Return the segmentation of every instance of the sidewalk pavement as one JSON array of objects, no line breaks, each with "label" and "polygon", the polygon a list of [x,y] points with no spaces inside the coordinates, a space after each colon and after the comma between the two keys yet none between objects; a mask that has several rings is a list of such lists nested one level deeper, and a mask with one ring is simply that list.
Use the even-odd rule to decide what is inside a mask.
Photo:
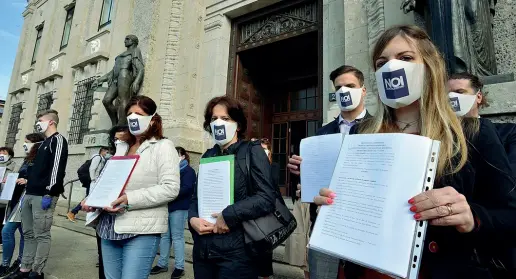
[{"label": "sidewalk pavement", "polygon": [[[52,245],[50,255],[44,270],[46,279],[68,279],[72,278],[77,279],[87,279],[98,278],[98,268],[96,268],[97,258],[97,251],[96,240],[94,237],[53,226],[51,231],[52,235]],[[168,273],[164,273],[157,275],[151,275],[148,279],[169,279],[172,271],[173,263],[173,259],[169,259],[171,260]],[[186,275],[182,278],[187,279],[193,279],[192,264],[186,263],[185,266]],[[17,246],[16,248],[15,257],[17,256]],[[20,236],[16,232],[17,237]]]}]

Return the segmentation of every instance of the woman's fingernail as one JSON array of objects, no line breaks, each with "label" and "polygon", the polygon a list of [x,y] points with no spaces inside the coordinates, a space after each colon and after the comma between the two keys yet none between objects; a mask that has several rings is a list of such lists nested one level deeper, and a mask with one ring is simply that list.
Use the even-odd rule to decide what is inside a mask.
[{"label": "woman's fingernail", "polygon": [[332,199],[336,197],[336,194],[335,193],[331,193],[330,195],[330,199],[331,197]]},{"label": "woman's fingernail", "polygon": [[417,207],[416,206],[412,206],[411,208],[410,206],[410,211],[415,212],[417,211]]},{"label": "woman's fingernail", "polygon": [[411,198],[408,202],[409,204],[413,204],[415,202],[414,198]]},{"label": "woman's fingernail", "polygon": [[414,215],[414,219],[419,220],[421,218],[421,214],[418,213]]},{"label": "woman's fingernail", "polygon": [[333,199],[329,198],[327,198],[327,202],[328,204],[332,204],[333,203]]}]

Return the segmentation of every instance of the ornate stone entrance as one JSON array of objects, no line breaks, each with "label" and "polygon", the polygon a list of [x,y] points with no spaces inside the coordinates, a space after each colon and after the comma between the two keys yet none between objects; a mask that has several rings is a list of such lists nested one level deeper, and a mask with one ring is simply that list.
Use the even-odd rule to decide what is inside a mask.
[{"label": "ornate stone entrance", "polygon": [[322,122],[322,93],[321,80],[322,76],[321,1],[308,1],[304,0],[277,4],[233,20],[231,38],[228,72],[227,94],[240,100],[247,109],[248,125],[248,138],[267,138],[271,140],[273,149],[273,161],[280,165],[280,187],[284,195],[292,195],[290,190],[298,182],[296,177],[290,177],[285,167],[287,159],[293,153],[299,154],[299,143],[302,138],[313,135]]}]

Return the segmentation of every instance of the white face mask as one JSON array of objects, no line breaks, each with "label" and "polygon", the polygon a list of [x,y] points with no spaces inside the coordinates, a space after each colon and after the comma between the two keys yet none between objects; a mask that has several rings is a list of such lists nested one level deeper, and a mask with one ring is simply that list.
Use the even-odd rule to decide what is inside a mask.
[{"label": "white face mask", "polygon": [[477,95],[462,94],[454,92],[450,92],[449,95],[450,103],[452,107],[453,110],[457,116],[461,117],[467,114],[473,107],[477,99]]},{"label": "white face mask", "polygon": [[0,163],[4,163],[8,161],[9,161],[10,157],[11,156],[7,155],[1,154],[0,157]]},{"label": "white face mask", "polygon": [[210,123],[212,134],[212,135],[216,143],[220,146],[224,145],[228,143],[233,139],[236,132],[238,126],[236,122],[231,122],[225,121],[221,119],[218,119]]},{"label": "white face mask", "polygon": [[132,113],[127,117],[130,133],[136,136],[139,135],[143,134],[148,128],[152,118],[153,118],[154,114],[149,116],[145,116],[139,115],[135,113]]},{"label": "white face mask", "polygon": [[342,87],[336,92],[336,96],[337,102],[342,112],[343,111],[351,111],[355,109],[360,103],[362,99],[362,88],[354,88]]},{"label": "white face mask", "polygon": [[34,145],[36,143],[24,143],[23,146],[25,153],[28,154]]},{"label": "white face mask", "polygon": [[115,142],[116,151],[114,155],[115,156],[124,156],[126,155],[129,148],[129,144],[123,141],[117,140]]},{"label": "white face mask", "polygon": [[389,61],[379,69],[376,72],[376,79],[380,98],[383,104],[395,109],[407,106],[413,103],[417,100],[421,98],[424,87],[425,71],[424,64],[414,63],[394,59]]},{"label": "white face mask", "polygon": [[47,122],[37,122],[35,126],[36,126],[36,130],[40,133],[45,133],[48,128],[48,127],[50,123],[50,121],[45,121]]}]

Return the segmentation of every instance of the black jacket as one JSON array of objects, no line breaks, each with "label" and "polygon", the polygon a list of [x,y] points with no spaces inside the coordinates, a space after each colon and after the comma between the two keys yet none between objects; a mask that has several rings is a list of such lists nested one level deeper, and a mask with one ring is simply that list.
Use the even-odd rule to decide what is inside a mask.
[{"label": "black jacket", "polygon": [[[255,219],[266,215],[270,213],[274,210],[274,203],[277,196],[271,181],[271,168],[268,159],[259,142],[248,143],[243,141],[239,141],[222,152],[218,145],[207,151],[202,157],[206,158],[224,155],[235,155],[234,178],[234,204],[225,208],[222,212],[223,217],[230,230],[227,234],[216,234],[198,235],[196,231],[189,225],[194,241],[193,254],[194,258],[208,259],[221,258],[225,253],[236,250],[245,249],[244,233],[242,225],[243,221]],[[247,170],[242,169],[242,160],[245,167],[245,154],[249,150],[250,161],[251,181],[256,193],[250,196],[247,194],[248,188],[248,181]],[[197,183],[194,188],[194,192],[188,215],[188,220],[194,217],[199,217],[198,211],[197,188]],[[244,151],[240,151],[243,147]]]},{"label": "black jacket", "polygon": [[[316,134],[317,136],[322,135],[332,134],[336,134],[340,133],[339,117],[337,117],[331,122],[322,127],[318,130]],[[310,209],[309,207],[310,213],[311,228],[310,232],[312,230],[315,223],[315,221],[317,217],[317,205],[313,203],[310,203]],[[372,117],[368,112],[366,109],[366,114],[362,119],[358,120],[357,119],[357,124],[361,123],[364,120],[368,119]]]},{"label": "black jacket", "polygon": [[516,176],[516,124],[510,123],[494,123],[496,128],[502,144],[504,147],[506,152],[513,171],[513,176]]},{"label": "black jacket", "polygon": [[[458,173],[441,177],[433,187],[438,188],[451,186],[466,197],[475,218],[476,227],[471,233],[461,234],[453,227],[428,226],[422,258],[422,271],[429,279],[447,279],[464,278],[487,279],[492,278],[486,264],[478,261],[478,251],[489,245],[501,245],[497,240],[503,239],[510,242],[516,229],[516,192],[512,191],[513,183],[510,175],[511,171],[505,151],[499,139],[493,124],[488,119],[481,119],[479,134],[468,138],[468,162]],[[351,263],[346,263],[345,273],[347,279],[358,279],[363,272],[363,268]],[[438,248],[430,250],[431,245]],[[356,133],[356,129],[352,129],[352,133]]]},{"label": "black jacket", "polygon": [[31,195],[42,196],[46,195],[57,196],[64,192],[63,186],[68,155],[68,145],[66,139],[60,134],[56,132],[56,133],[49,137],[39,146],[37,154],[34,160],[34,164],[29,174],[27,185],[26,194]]}]

